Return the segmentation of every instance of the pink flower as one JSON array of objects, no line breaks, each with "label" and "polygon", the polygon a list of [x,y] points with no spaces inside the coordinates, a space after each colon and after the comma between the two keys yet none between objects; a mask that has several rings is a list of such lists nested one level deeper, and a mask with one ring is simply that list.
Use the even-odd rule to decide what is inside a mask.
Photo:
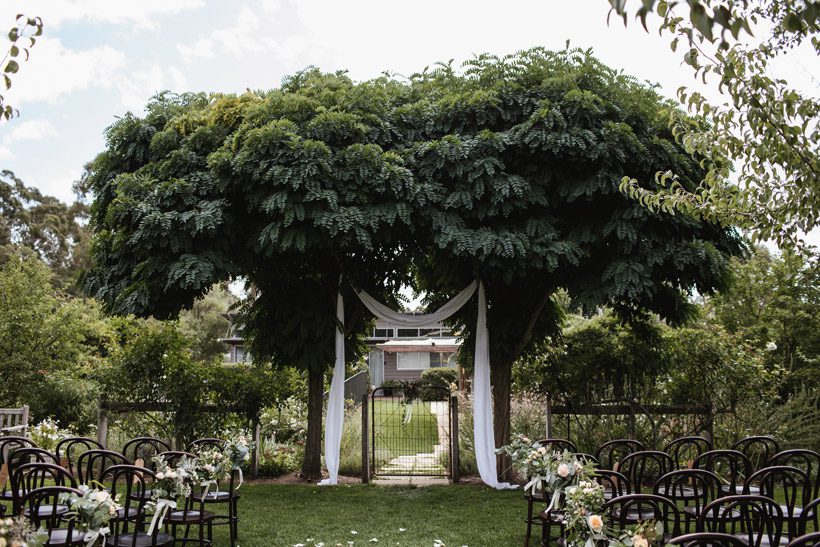
[{"label": "pink flower", "polygon": [[598,533],[602,531],[604,524],[601,516],[597,515],[591,515],[588,519],[588,524],[593,531],[593,532]]},{"label": "pink flower", "polygon": [[564,463],[563,463],[559,465],[557,469],[557,473],[560,477],[565,478],[569,475],[570,471],[569,467]]}]

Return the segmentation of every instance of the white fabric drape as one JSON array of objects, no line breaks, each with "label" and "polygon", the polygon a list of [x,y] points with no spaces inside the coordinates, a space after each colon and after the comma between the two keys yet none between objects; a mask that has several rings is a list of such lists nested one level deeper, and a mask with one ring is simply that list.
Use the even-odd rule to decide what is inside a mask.
[{"label": "white fabric drape", "polygon": [[451,316],[469,301],[475,291],[478,281],[474,281],[448,302],[434,312],[422,315],[408,314],[397,312],[376,300],[364,291],[358,289],[357,294],[364,305],[378,318],[401,327],[412,328],[427,326],[428,324],[445,320]]},{"label": "white fabric drape", "polygon": [[335,360],[331,385],[328,401],[325,430],[325,457],[329,478],[320,481],[318,485],[333,485],[337,484],[340,455],[340,448],[344,417],[345,354],[344,347],[344,300],[340,291],[337,296],[336,314],[337,322],[335,337]]},{"label": "white fabric drape", "polygon": [[[490,382],[489,341],[486,320],[486,298],[483,285],[477,279],[439,309],[432,313],[422,315],[404,314],[393,310],[376,300],[364,291],[356,291],[362,302],[378,319],[403,327],[416,328],[447,319],[467,303],[478,287],[478,309],[473,387],[474,440],[478,470],[483,482],[496,489],[515,488],[508,483],[498,483],[493,424],[493,415]],[[321,481],[320,485],[337,485],[344,407],[344,382],[345,370],[344,347],[344,308],[342,294],[337,295],[337,315],[338,325],[335,341],[335,364],[328,405],[325,434],[325,457],[329,478]]]},{"label": "white fabric drape", "polygon": [[494,437],[493,414],[490,377],[489,346],[488,332],[486,320],[486,298],[483,283],[479,283],[478,292],[478,308],[472,389],[472,398],[474,429],[474,444],[477,467],[482,481],[489,486],[498,489],[516,488],[508,483],[499,483],[498,478],[495,441]]}]

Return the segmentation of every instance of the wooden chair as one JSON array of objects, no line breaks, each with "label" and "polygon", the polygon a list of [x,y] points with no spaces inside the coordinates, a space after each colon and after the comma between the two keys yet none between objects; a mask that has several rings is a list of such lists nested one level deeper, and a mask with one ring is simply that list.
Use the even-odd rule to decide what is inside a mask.
[{"label": "wooden chair", "polygon": [[753,471],[766,466],[773,455],[780,452],[779,443],[773,437],[757,435],[758,436],[748,436],[738,441],[733,445],[732,449],[742,452],[749,460]]},{"label": "wooden chair", "polygon": [[768,462],[768,466],[789,466],[796,467],[804,471],[808,476],[812,486],[809,496],[812,499],[820,497],[820,453],[812,450],[804,449],[791,449],[782,451],[772,456]]},{"label": "wooden chair", "polygon": [[[539,491],[535,494],[525,491],[524,496],[527,503],[527,515],[525,520],[526,526],[524,546],[528,547],[532,532],[532,526],[538,524],[549,527],[552,518],[550,515],[545,522],[543,515],[535,516],[535,503],[542,503],[546,505],[549,501],[543,491]],[[534,442],[550,451],[556,451],[560,452],[567,451],[575,453],[577,449],[576,445],[569,440],[557,438],[541,439]],[[528,480],[532,477],[527,477]]]},{"label": "wooden chair", "polygon": [[111,524],[112,535],[106,544],[117,547],[170,547],[174,545],[175,540],[173,536],[156,528],[150,535],[146,532],[146,523],[151,517],[146,514],[146,504],[150,501],[149,488],[155,480],[155,474],[147,468],[126,464],[110,466],[104,473],[103,478],[106,483],[111,485],[111,496],[119,500],[121,507]]},{"label": "wooden chair", "polygon": [[59,441],[55,448],[55,455],[59,464],[69,469],[72,473],[76,473],[75,465],[79,455],[77,452],[81,453],[93,449],[104,449],[103,445],[93,439],[85,437],[69,437]]},{"label": "wooden chair", "polygon": [[619,467],[619,471],[628,478],[633,488],[635,493],[641,493],[645,491],[651,491],[659,478],[669,472],[675,467],[671,457],[663,451],[642,451],[634,452],[625,456],[620,463]]},{"label": "wooden chair", "polygon": [[38,528],[43,527],[48,533],[48,546],[63,547],[84,546],[86,542],[84,539],[85,533],[76,526],[74,519],[62,520],[65,507],[59,500],[60,495],[64,493],[72,493],[79,496],[83,493],[73,487],[61,486],[47,486],[34,489],[28,492],[24,500],[25,509],[33,525]]},{"label": "wooden chair", "polygon": [[616,439],[604,443],[596,449],[594,455],[599,461],[602,469],[606,469],[619,471],[618,464],[625,456],[634,452],[646,450],[646,446],[639,441],[631,439]]},{"label": "wooden chair", "polygon": [[8,472],[9,489],[14,514],[19,514],[21,499],[20,486],[17,482],[16,470],[21,465],[34,462],[41,463],[49,463],[56,464],[57,462],[53,454],[44,449],[29,447],[11,449],[8,454],[7,468]]},{"label": "wooden chair", "polygon": [[160,439],[152,437],[137,437],[126,442],[121,453],[129,460],[130,464],[139,465],[138,460],[142,460],[142,466],[154,470],[154,465],[151,459],[160,453],[170,451],[171,449],[170,445]]},{"label": "wooden chair", "polygon": [[[204,486],[191,482],[192,495],[185,500],[184,508],[171,511],[166,518],[165,525],[171,527],[171,532],[177,543],[186,544],[196,542],[200,547],[213,546],[213,522],[216,514],[206,509],[204,498]],[[192,525],[197,528],[198,533],[196,538],[188,538]],[[178,532],[180,527],[184,527],[184,533],[181,538]]]},{"label": "wooden chair", "polygon": [[[812,500],[809,496],[811,489],[811,483],[808,476],[803,470],[789,466],[772,466],[755,471],[747,480],[746,485],[759,484],[761,495],[779,503],[784,520],[787,524],[788,536],[790,540],[798,536],[797,530],[800,517],[804,507]],[[745,486],[743,490],[749,490]]]},{"label": "wooden chair", "polygon": [[82,453],[77,460],[76,465],[77,476],[81,484],[91,485],[91,483],[100,479],[108,468],[115,465],[131,464],[122,454],[113,451],[100,449],[91,449]]},{"label": "wooden chair", "polygon": [[654,487],[654,494],[665,498],[676,504],[683,511],[685,532],[689,534],[691,526],[697,519],[707,505],[721,496],[720,479],[714,474],[709,471],[700,469],[684,469],[670,472],[660,477]]},{"label": "wooden chair", "polygon": [[[32,517],[24,507],[24,501],[29,492],[49,486],[56,486],[77,488],[77,481],[69,471],[56,464],[37,462],[21,464],[15,468],[13,483],[17,488],[18,496],[14,501],[14,512],[19,513],[22,509],[27,517]],[[60,516],[69,511],[65,505],[58,505],[54,507],[57,512],[54,516]],[[50,506],[43,509],[51,510]]]},{"label": "wooden chair", "polygon": [[21,436],[25,435],[28,426],[29,416],[29,407],[26,405],[20,408],[0,408],[0,436]]},{"label": "wooden chair", "polygon": [[613,527],[623,530],[628,526],[644,521],[652,520],[663,523],[664,529],[664,540],[681,534],[681,519],[680,512],[675,504],[666,498],[651,494],[630,494],[614,498],[604,505],[604,512]]},{"label": "wooden chair", "polygon": [[[718,449],[705,452],[696,458],[694,465],[694,469],[705,469],[717,475],[721,480],[721,490],[724,495],[738,495],[743,493],[744,483],[751,474],[752,468],[750,461],[742,452],[735,450]],[[747,493],[756,494],[759,490],[751,490]]]},{"label": "wooden chair", "polygon": [[771,499],[757,495],[724,496],[707,505],[697,518],[697,532],[711,532],[726,533],[746,540],[748,545],[759,546],[775,546],[780,545],[782,537],[783,517],[780,507]]},{"label": "wooden chair", "polygon": [[703,453],[713,449],[712,442],[703,437],[697,436],[685,436],[673,440],[664,447],[662,451],[670,455],[675,465],[675,469],[687,469],[692,468],[697,457]]},{"label": "wooden chair", "polygon": [[219,483],[214,489],[208,490],[207,494],[204,500],[201,499],[201,495],[194,494],[194,501],[204,501],[206,506],[221,505],[227,505],[227,514],[223,513],[215,513],[214,517],[211,523],[214,526],[228,526],[231,547],[236,547],[238,540],[238,524],[239,520],[238,511],[238,503],[240,496],[238,489],[238,471],[234,470],[231,474],[229,480]]},{"label": "wooden chair", "polygon": [[14,436],[9,437],[0,437],[0,474],[5,475],[5,479],[0,485],[0,502],[5,502],[12,503],[15,498],[15,493],[11,487],[9,468],[8,463],[9,457],[9,453],[18,449],[34,447],[36,448],[36,444],[31,440],[24,437]]}]

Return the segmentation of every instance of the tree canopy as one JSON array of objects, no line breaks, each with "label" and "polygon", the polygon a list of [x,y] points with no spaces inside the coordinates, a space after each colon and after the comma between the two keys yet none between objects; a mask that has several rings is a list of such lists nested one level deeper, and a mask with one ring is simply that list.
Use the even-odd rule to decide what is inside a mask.
[{"label": "tree canopy", "polygon": [[[278,90],[240,95],[161,94],[147,106],[145,118],[127,115],[107,130],[107,149],[92,162],[87,181],[94,194],[92,213],[94,267],[88,277],[88,289],[114,311],[171,317],[215,283],[233,277],[245,277],[257,296],[246,305],[246,327],[254,354],[280,365],[296,365],[311,371],[311,413],[315,420],[321,399],[321,374],[332,362],[336,291],[346,295],[345,331],[350,360],[357,359],[368,318],[350,286],[361,287],[382,300],[395,303],[400,285],[408,283],[429,291],[431,303],[448,297],[479,275],[487,287],[495,375],[500,421],[508,420],[509,370],[513,360],[535,340],[557,329],[559,315],[550,296],[564,286],[575,301],[590,307],[611,303],[625,318],[651,311],[678,322],[688,317],[687,294],[695,289],[706,294],[724,284],[729,256],[742,248],[734,230],[685,215],[669,218],[640,207],[617,191],[620,175],[650,176],[660,169],[677,169],[693,186],[701,171],[698,161],[676,143],[665,122],[673,104],[631,78],[605,67],[588,52],[533,50],[501,58],[482,55],[459,70],[444,64],[402,80],[387,76],[357,84],[343,73],[325,74],[311,68],[286,79]],[[475,316],[474,304],[459,315],[469,341]],[[319,431],[308,429],[308,446],[318,447]]]}]

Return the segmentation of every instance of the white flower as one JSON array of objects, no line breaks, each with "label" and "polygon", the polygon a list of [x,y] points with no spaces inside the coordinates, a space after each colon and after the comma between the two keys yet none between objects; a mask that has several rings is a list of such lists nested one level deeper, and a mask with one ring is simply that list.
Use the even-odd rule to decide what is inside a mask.
[{"label": "white flower", "polygon": [[588,524],[593,531],[593,532],[598,533],[603,529],[604,523],[602,518],[598,515],[591,515],[588,519]]},{"label": "white flower", "polygon": [[165,474],[162,472],[157,472],[156,474],[156,478],[160,480],[162,480],[165,478]]},{"label": "white flower", "polygon": [[778,349],[777,345],[774,341],[770,341],[766,344],[765,349],[768,351],[774,351]]},{"label": "white flower", "polygon": [[398,528],[399,532],[404,532],[407,530],[404,528],[399,528],[399,530]]},{"label": "white flower", "polygon": [[354,530],[350,530],[352,531],[350,533],[354,535],[358,534],[358,532]]},{"label": "white flower", "polygon": [[563,463],[559,465],[557,469],[557,473],[560,477],[565,478],[569,475],[570,471],[569,467],[564,463]]},{"label": "white flower", "polygon": [[640,535],[636,535],[632,537],[633,547],[648,547],[648,541],[644,536]]},{"label": "white flower", "polygon": [[110,499],[110,495],[108,492],[104,491],[98,491],[96,494],[96,500],[100,503],[104,503]]}]

